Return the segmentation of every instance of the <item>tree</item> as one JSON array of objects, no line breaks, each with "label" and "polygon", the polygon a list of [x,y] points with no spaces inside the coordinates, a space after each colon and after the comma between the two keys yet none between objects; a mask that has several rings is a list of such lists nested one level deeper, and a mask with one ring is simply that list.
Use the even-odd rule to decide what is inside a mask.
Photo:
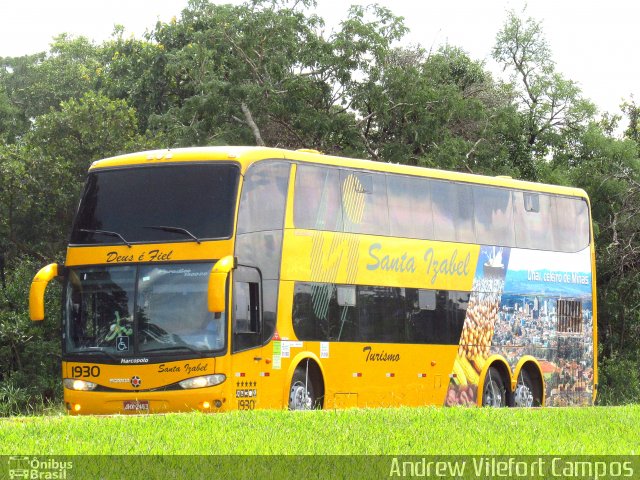
[{"label": "tree", "polygon": [[555,156],[582,130],[595,114],[595,108],[593,104],[582,97],[580,90],[574,81],[565,78],[555,70],[550,48],[544,36],[541,23],[531,18],[522,19],[511,10],[504,25],[497,35],[496,44],[492,53],[494,59],[503,65],[504,69],[510,71],[514,98],[519,107],[523,125],[522,140],[525,149],[520,149],[521,157],[513,159],[524,178],[535,180],[540,179],[539,166],[545,160]]},{"label": "tree", "polygon": [[275,146],[305,146],[308,134],[297,126],[304,115],[313,115],[322,110],[330,91],[329,85],[318,79],[319,72],[314,68],[321,59],[325,41],[317,35],[316,29],[321,23],[315,16],[306,17],[298,8],[307,4],[303,2],[290,8],[269,2],[256,2],[239,6],[213,5],[205,1],[191,1],[178,21],[158,25],[149,38],[157,42],[165,60],[164,75],[168,80],[167,95],[169,102],[165,111],[151,117],[151,126],[165,131],[174,143],[179,138],[181,144],[213,144],[217,143],[264,144]]},{"label": "tree", "polygon": [[32,121],[38,116],[46,113],[52,108],[58,108],[61,102],[76,97],[94,89],[99,82],[101,68],[97,48],[84,37],[72,38],[65,35],[61,35],[53,41],[50,51],[16,58],[0,58],[0,82],[3,86],[0,90],[0,99],[3,89],[8,102],[12,107],[12,120],[16,127],[15,139],[29,130]]},{"label": "tree", "polygon": [[507,141],[508,126],[517,123],[516,113],[502,87],[496,84],[480,62],[471,60],[462,49],[446,46],[433,53],[419,47],[391,49],[372,70],[367,80],[358,85],[354,95],[354,106],[357,110],[359,132],[369,155],[374,159],[479,173],[505,173],[510,170]]},{"label": "tree", "polygon": [[[20,263],[10,270],[5,287],[0,289],[0,416],[23,413],[31,413],[35,410],[47,407],[49,402],[61,397],[61,386],[59,380],[61,356],[59,322],[45,322],[41,325],[36,325],[28,319],[28,288],[34,271],[39,265],[23,256]],[[53,287],[46,294],[47,310],[60,311],[60,289]]]},{"label": "tree", "polygon": [[140,39],[132,37],[125,37],[123,27],[117,25],[112,39],[103,43],[99,48],[99,56],[101,63],[101,80],[99,86],[99,92],[111,99],[125,100],[129,106],[135,109],[138,119],[138,132],[143,135],[148,129],[150,116],[164,114],[174,98],[169,90],[172,80],[165,70],[167,62],[167,56],[163,45],[152,41],[147,33],[146,38]]},{"label": "tree", "polygon": [[640,154],[640,108],[632,97],[629,101],[623,103],[621,107],[623,111],[628,117],[628,125],[624,133],[624,137],[635,142],[637,146],[639,156]]},{"label": "tree", "polygon": [[[155,102],[155,109],[135,105],[139,112],[154,111],[149,118],[150,128],[165,132],[173,145],[214,144],[260,144],[293,148],[318,148],[327,152],[345,152],[357,156],[366,155],[356,128],[353,94],[362,77],[366,77],[376,63],[386,55],[390,44],[406,31],[400,19],[381,7],[354,7],[338,31],[325,36],[323,20],[302,10],[312,5],[311,1],[293,3],[260,1],[239,5],[214,5],[202,0],[192,0],[179,19],[165,24],[158,24],[147,38],[154,46],[144,61],[141,77],[163,94],[163,102]],[[106,67],[110,71],[114,68],[111,60]]]}]

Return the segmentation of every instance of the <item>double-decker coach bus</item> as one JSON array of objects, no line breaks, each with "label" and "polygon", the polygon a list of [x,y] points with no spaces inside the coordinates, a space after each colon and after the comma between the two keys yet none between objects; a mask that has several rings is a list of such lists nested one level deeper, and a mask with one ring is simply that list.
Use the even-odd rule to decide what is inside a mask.
[{"label": "double-decker coach bus", "polygon": [[411,405],[487,405],[491,406],[592,405],[597,388],[594,248],[588,199],[582,190],[513,180],[322,155],[318,152],[244,147],[213,147],[144,152],[96,161],[91,167],[71,233],[65,264],[45,266],[35,277],[30,292],[30,318],[44,319],[44,290],[55,276],[63,282],[62,369],[66,407],[71,414],[142,413],[195,410],[212,412],[261,408],[303,409]]}]

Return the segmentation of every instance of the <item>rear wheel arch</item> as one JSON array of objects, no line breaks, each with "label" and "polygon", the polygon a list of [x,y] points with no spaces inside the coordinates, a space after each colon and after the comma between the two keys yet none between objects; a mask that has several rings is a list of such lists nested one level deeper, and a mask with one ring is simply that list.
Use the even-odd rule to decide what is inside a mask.
[{"label": "rear wheel arch", "polygon": [[[515,370],[512,387],[513,393],[512,397],[513,401],[513,406],[530,406],[535,407],[544,405],[545,397],[545,390],[544,379],[539,365],[535,358],[531,357],[523,357],[518,363]],[[522,391],[523,387],[530,389],[532,404],[528,405],[523,404],[522,395]]]},{"label": "rear wheel arch", "polygon": [[488,359],[481,375],[478,387],[478,395],[477,400],[478,406],[485,406],[485,389],[490,386],[488,382],[495,380],[495,375],[499,375],[499,381],[504,388],[504,400],[501,406],[508,406],[512,404],[513,392],[511,386],[512,382],[511,371],[506,361],[501,356],[495,355]]}]

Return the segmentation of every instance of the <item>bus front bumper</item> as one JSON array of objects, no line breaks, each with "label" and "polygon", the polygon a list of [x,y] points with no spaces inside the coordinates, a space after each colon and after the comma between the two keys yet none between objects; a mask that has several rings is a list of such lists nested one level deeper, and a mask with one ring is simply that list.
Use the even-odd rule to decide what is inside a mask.
[{"label": "bus front bumper", "polygon": [[229,402],[220,386],[187,390],[102,392],[97,391],[78,391],[65,388],[64,393],[65,406],[69,414],[73,415],[92,414],[102,415],[121,414],[146,414],[197,411],[211,413],[226,411],[229,407]]}]

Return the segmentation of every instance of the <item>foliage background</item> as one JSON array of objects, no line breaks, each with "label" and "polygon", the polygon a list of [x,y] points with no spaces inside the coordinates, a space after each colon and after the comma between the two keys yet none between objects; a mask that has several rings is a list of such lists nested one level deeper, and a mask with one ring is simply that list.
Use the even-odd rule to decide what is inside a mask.
[{"label": "foliage background", "polygon": [[59,286],[48,293],[47,320],[41,325],[30,324],[27,311],[28,285],[40,265],[63,260],[67,236],[88,166],[97,159],[135,150],[198,145],[263,145],[288,148],[312,148],[334,154],[493,175],[505,174],[522,179],[583,187],[591,196],[597,253],[600,384],[599,402],[607,405],[640,401],[640,319],[639,315],[640,223],[640,110],[632,97],[623,104],[624,118],[601,112],[582,94],[577,83],[557,72],[540,22],[507,11],[502,29],[497,33],[493,56],[511,76],[509,81],[501,81],[459,47],[448,45],[433,52],[419,46],[399,46],[407,31],[401,18],[386,8],[354,6],[336,30],[325,32],[323,19],[308,13],[313,0],[292,2],[256,0],[240,5],[213,5],[204,0],[193,0],[177,19],[156,25],[142,38],[126,37],[120,27],[106,43],[94,44],[86,39],[59,35],[48,51],[20,57],[0,58],[0,400],[0,415],[43,411],[60,400]]}]

